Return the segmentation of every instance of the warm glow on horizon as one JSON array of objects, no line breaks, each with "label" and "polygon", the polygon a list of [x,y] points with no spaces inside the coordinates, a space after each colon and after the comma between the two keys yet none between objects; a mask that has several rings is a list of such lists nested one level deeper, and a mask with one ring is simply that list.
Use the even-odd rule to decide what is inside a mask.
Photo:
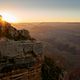
[{"label": "warm glow on horizon", "polygon": [[[16,15],[17,17],[14,16],[14,15],[8,12],[6,12],[4,13],[4,12],[0,13],[0,15],[2,15],[3,18],[3,20],[7,21],[7,22],[10,22],[10,23],[27,23],[28,22],[28,23],[32,23],[32,22],[80,22],[80,18],[68,18],[68,17],[53,17],[52,19],[51,17],[48,16],[44,16],[44,15],[39,17],[38,15],[31,15],[27,13],[27,15],[25,16],[23,15],[23,17],[22,18],[19,18],[19,16]],[[32,13],[32,12],[31,12]],[[19,15],[20,15],[20,14]],[[17,19],[18,18],[18,19]]]},{"label": "warm glow on horizon", "polygon": [[25,23],[29,22],[27,23],[38,22],[80,22],[80,19],[78,18],[51,18],[53,19],[49,18],[44,18],[46,19],[42,18],[44,19],[25,19],[17,22],[20,23]]},{"label": "warm glow on horizon", "polygon": [[1,0],[0,3],[0,14],[4,17],[4,21],[5,20],[8,22],[20,23],[24,23],[31,22],[29,23],[36,22],[80,22],[80,0]]},{"label": "warm glow on horizon", "polygon": [[10,14],[11,13],[1,13],[1,14],[3,18],[3,20],[4,20],[8,22],[14,23],[18,21],[17,20],[15,16]]}]

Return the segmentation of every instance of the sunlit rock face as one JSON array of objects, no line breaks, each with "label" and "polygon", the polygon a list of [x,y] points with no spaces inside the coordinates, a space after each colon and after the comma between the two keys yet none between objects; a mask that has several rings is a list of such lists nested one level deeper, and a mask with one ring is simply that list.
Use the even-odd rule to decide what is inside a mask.
[{"label": "sunlit rock face", "polygon": [[9,24],[5,22],[7,24],[4,26],[0,26],[0,80],[41,80],[41,68],[43,60],[43,56],[42,55],[43,51],[42,44],[41,42],[35,40],[35,41],[32,40],[30,34],[29,36],[29,32],[26,30],[18,30],[14,28],[14,27]]}]

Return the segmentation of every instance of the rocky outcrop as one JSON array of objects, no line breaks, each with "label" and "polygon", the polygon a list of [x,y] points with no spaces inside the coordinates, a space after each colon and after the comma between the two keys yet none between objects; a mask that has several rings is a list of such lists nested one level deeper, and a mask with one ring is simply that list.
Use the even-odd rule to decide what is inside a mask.
[{"label": "rocky outcrop", "polygon": [[[42,54],[43,52],[42,43],[37,41],[34,39],[33,40],[32,39],[30,35],[29,36],[29,31],[25,30],[18,30],[16,29],[8,23],[6,22],[5,21],[3,26],[3,22],[0,22],[0,80],[41,80],[41,68],[43,60]],[[36,41],[32,41],[34,40]]]},{"label": "rocky outcrop", "polygon": [[0,55],[10,57],[22,57],[22,59],[24,55],[25,56],[29,53],[27,52],[32,52],[37,56],[38,56],[42,55],[43,49],[42,51],[42,46],[41,42],[37,41],[36,42],[28,41],[15,41],[7,40],[9,41],[4,40],[0,40]]},{"label": "rocky outcrop", "polygon": [[[12,26],[9,23],[5,22],[4,23],[1,23],[2,25],[0,25],[0,38],[5,37],[12,40],[31,40],[31,36],[29,35],[29,31],[28,30],[18,30]],[[4,24],[4,25],[3,25]]]},{"label": "rocky outcrop", "polygon": [[[42,57],[43,49],[42,51],[42,46],[41,42],[24,41],[16,41],[10,40],[8,41],[4,40],[0,40],[0,80],[9,80],[7,79],[12,80],[16,80],[20,78],[22,80],[41,80],[41,68],[43,60]],[[15,77],[16,75],[16,79]],[[33,75],[35,76],[32,76]]]}]

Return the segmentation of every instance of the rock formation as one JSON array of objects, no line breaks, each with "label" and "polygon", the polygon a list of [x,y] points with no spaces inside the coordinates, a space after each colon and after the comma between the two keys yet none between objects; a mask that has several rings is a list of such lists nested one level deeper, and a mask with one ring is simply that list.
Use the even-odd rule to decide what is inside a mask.
[{"label": "rock formation", "polygon": [[43,50],[41,42],[35,41],[37,40],[33,41],[32,40],[30,34],[29,36],[29,31],[25,30],[18,30],[16,29],[8,23],[4,21],[2,21],[2,17],[0,15],[0,80],[41,80],[41,68],[43,60],[43,58],[42,54]]},{"label": "rock formation", "polygon": [[0,38],[5,37],[9,39],[16,40],[30,40],[31,38],[30,34],[29,36],[29,31],[25,30],[18,30],[13,27],[13,25],[12,27],[10,23],[3,21],[0,19]]}]

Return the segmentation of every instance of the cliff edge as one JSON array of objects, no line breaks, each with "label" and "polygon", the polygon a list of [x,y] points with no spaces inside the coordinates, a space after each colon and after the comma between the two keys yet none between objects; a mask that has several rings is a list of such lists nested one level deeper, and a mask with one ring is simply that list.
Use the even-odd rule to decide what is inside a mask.
[{"label": "cliff edge", "polygon": [[3,21],[2,20],[2,16],[0,16],[0,80],[41,80],[41,68],[43,60],[42,52],[43,53],[42,43],[31,38],[31,37],[28,30],[18,30],[11,25],[10,23]]}]

